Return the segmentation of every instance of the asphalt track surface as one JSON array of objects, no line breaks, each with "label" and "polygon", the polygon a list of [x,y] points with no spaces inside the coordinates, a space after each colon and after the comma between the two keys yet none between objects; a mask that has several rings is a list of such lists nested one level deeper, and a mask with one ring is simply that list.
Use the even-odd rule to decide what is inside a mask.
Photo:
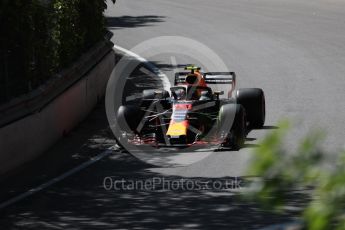
[{"label": "asphalt track surface", "polygon": [[[273,0],[244,1],[240,0],[191,0],[187,1],[149,0],[142,1],[128,0],[118,0],[115,6],[110,5],[106,13],[110,30],[114,33],[113,41],[128,50],[146,40],[160,36],[181,36],[193,39],[206,45],[219,55],[229,69],[238,74],[238,87],[262,87],[266,94],[267,116],[265,129],[251,131],[245,148],[238,151],[224,151],[214,153],[203,160],[184,167],[152,167],[126,154],[115,152],[110,156],[56,184],[1,211],[0,226],[5,229],[116,229],[123,228],[150,229],[154,228],[185,229],[215,228],[240,229],[256,229],[277,223],[287,222],[295,215],[293,210],[286,216],[277,216],[260,211],[255,204],[244,203],[235,199],[232,192],[198,191],[107,191],[103,185],[104,178],[150,180],[157,177],[173,180],[199,178],[203,180],[222,179],[232,180],[237,176],[244,176],[247,162],[260,139],[277,127],[279,119],[288,118],[295,124],[286,140],[286,146],[292,151],[304,134],[318,126],[328,134],[323,146],[332,158],[344,145],[345,83],[344,79],[345,61],[345,3],[341,1]],[[12,195],[41,184],[99,154],[113,144],[111,132],[107,127],[104,109],[101,104],[81,126],[36,162],[28,166],[7,182],[9,191],[1,187],[2,197],[8,198]],[[173,68],[170,54],[147,58],[153,63],[162,68],[171,79]],[[192,59],[182,55],[174,54],[178,65],[193,63]],[[292,194],[293,201],[290,205],[297,208],[301,202],[298,195]]]}]

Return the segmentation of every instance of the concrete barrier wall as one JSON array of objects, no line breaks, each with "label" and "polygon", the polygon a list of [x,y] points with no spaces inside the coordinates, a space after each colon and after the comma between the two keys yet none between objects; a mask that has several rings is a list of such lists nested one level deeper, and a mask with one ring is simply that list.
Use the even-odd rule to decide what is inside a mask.
[{"label": "concrete barrier wall", "polygon": [[0,129],[0,176],[11,170],[31,160],[41,154],[54,144],[58,139],[62,137],[64,133],[68,132],[84,119],[94,107],[99,99],[104,95],[108,79],[115,64],[115,56],[114,52],[110,52],[81,79],[52,101],[40,111],[9,124]]}]

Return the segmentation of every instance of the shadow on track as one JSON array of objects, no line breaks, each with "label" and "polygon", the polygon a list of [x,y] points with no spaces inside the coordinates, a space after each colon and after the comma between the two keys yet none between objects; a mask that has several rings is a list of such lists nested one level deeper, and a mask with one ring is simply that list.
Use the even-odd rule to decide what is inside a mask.
[{"label": "shadow on track", "polygon": [[275,129],[279,129],[279,127],[277,126],[264,126],[261,128],[260,129],[266,130]]},{"label": "shadow on track", "polygon": [[111,17],[106,17],[107,27],[110,29],[133,28],[138,27],[152,26],[156,23],[164,22],[165,17],[163,16],[149,15],[144,15],[142,16],[131,16]]},{"label": "shadow on track", "polygon": [[[270,225],[291,221],[298,211],[289,211],[283,216],[261,211],[258,206],[252,203],[238,201],[236,193],[230,191],[204,190],[161,190],[157,191],[147,190],[106,190],[103,186],[104,178],[110,177],[114,180],[149,180],[162,177],[162,175],[150,172],[150,166],[126,154],[122,154],[119,158],[115,157],[117,153],[106,159],[84,171],[62,182],[39,194],[11,207],[4,213],[5,219],[0,220],[1,226],[5,229],[19,228],[32,229],[58,229],[62,228],[67,229],[72,228],[85,229],[117,229],[121,228],[130,229],[136,228],[145,229],[161,229],[163,225],[166,228],[183,229],[187,228],[198,229],[207,229],[211,228],[222,229],[256,229]],[[229,177],[219,178],[185,178],[173,176],[164,176],[165,181],[192,180],[229,180],[234,179]],[[300,207],[305,196],[297,192],[292,192],[289,206]]]}]

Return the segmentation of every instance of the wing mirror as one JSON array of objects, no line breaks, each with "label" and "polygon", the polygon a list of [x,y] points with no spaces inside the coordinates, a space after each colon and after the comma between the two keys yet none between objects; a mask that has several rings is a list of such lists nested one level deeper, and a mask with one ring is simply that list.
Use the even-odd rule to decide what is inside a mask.
[{"label": "wing mirror", "polygon": [[219,100],[219,96],[222,95],[224,95],[224,91],[214,91],[214,94],[217,100]]},{"label": "wing mirror", "polygon": [[224,91],[214,91],[214,94],[219,96],[220,95],[224,95]]}]

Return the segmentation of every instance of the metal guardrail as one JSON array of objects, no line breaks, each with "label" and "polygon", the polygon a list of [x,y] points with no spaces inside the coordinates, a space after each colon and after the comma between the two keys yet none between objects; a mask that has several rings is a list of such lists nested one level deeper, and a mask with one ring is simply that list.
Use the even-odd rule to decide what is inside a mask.
[{"label": "metal guardrail", "polygon": [[105,55],[112,51],[113,43],[108,40],[110,36],[109,32],[106,36],[107,39],[98,43],[86,53],[79,58],[70,68],[64,70],[57,74],[37,89],[25,95],[16,98],[7,103],[0,105],[0,128],[5,126],[28,115],[33,114],[40,111],[63,92],[83,77],[96,65],[100,62]]}]

